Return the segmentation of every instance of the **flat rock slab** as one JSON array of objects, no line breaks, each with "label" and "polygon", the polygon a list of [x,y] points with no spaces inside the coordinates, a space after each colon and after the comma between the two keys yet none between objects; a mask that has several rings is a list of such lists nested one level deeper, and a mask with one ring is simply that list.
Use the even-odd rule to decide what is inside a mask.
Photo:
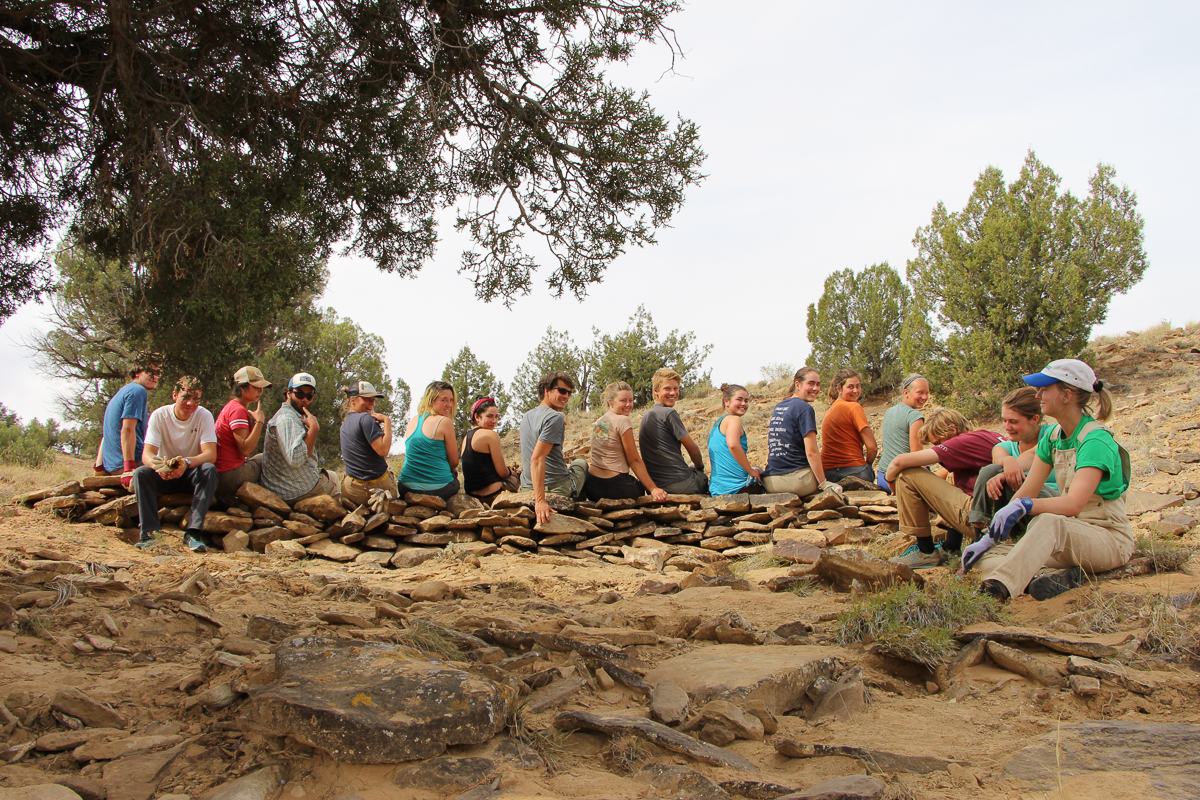
[{"label": "flat rock slab", "polygon": [[80,795],[65,786],[54,784],[41,784],[16,788],[0,788],[0,800],[80,800]]},{"label": "flat rock slab", "polygon": [[791,793],[778,798],[776,800],[873,800],[882,796],[887,787],[883,781],[873,777],[862,775],[851,775],[820,782],[803,791]]},{"label": "flat rock slab", "polygon": [[1181,495],[1167,495],[1133,489],[1128,489],[1124,496],[1127,514],[1131,517],[1154,511],[1161,511],[1167,508],[1181,506],[1185,498]]},{"label": "flat rock slab", "polygon": [[872,590],[888,588],[901,583],[913,582],[920,586],[924,585],[924,578],[906,566],[875,558],[862,550],[825,550],[817,564],[816,572],[819,577],[837,586],[849,588],[855,579]]},{"label": "flat rock slab", "polygon": [[117,712],[73,687],[62,687],[56,691],[51,701],[51,707],[55,710],[81,720],[85,726],[99,728],[126,728],[127,720]]},{"label": "flat rock slab", "polygon": [[651,687],[668,680],[687,692],[694,708],[715,700],[726,700],[740,705],[749,700],[763,700],[771,714],[781,715],[806,703],[806,691],[818,677],[832,678],[841,671],[838,657],[841,651],[835,648],[803,645],[796,646],[772,645],[763,646],[723,644],[701,648],[663,662],[646,674],[645,679]]},{"label": "flat rock slab", "polygon": [[[864,747],[817,744],[806,744],[787,739],[777,739],[772,743],[779,754],[791,758],[816,758],[836,756],[852,758],[863,762],[867,769],[878,772],[908,772],[923,774],[945,770],[954,762],[927,756],[908,756]],[[956,762],[965,764],[970,762]]]},{"label": "flat rock slab", "polygon": [[555,720],[554,726],[562,731],[593,730],[613,735],[631,734],[639,736],[660,747],[687,755],[705,763],[757,773],[757,768],[743,756],[701,741],[656,722],[640,717],[594,714],[580,711],[561,713]]},{"label": "flat rock slab", "polygon": [[363,552],[356,548],[334,542],[329,539],[324,539],[313,543],[307,547],[307,552],[311,555],[317,555],[334,561],[345,562],[353,560]]},{"label": "flat rock slab", "polygon": [[517,697],[515,690],[429,659],[411,648],[383,643],[316,637],[300,637],[283,642],[276,652],[276,682],[254,690],[245,715],[252,728],[275,735],[289,735],[346,763],[393,763],[441,755],[448,745],[484,743],[501,730]]},{"label": "flat rock slab", "polygon": [[1004,768],[1003,777],[1025,782],[1035,789],[1049,791],[1066,785],[1082,796],[1092,790],[1099,796],[1107,796],[1106,787],[1119,786],[1134,789],[1130,773],[1140,774],[1145,780],[1141,797],[1168,798],[1200,797],[1200,726],[1194,724],[1118,720],[1114,721],[1089,721],[1063,726],[1036,739],[1012,757]]},{"label": "flat rock slab", "polygon": [[1085,656],[1091,658],[1114,658],[1122,652],[1117,648],[1105,643],[1078,638],[1068,638],[1032,629],[1008,628],[981,624],[966,627],[955,635],[961,641],[972,641],[979,638],[1017,644],[1036,644],[1065,654]]}]

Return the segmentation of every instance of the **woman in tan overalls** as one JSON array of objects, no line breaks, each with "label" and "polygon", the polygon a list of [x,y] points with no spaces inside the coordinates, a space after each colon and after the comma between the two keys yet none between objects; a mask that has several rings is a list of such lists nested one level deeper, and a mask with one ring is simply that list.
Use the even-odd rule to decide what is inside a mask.
[{"label": "woman in tan overalls", "polygon": [[[1112,414],[1112,396],[1088,365],[1072,358],[1053,361],[1043,371],[1023,377],[1025,382],[1037,388],[1043,414],[1059,422],[1040,436],[1032,469],[1011,502],[996,513],[981,539],[963,550],[963,572],[978,564],[984,576],[980,589],[1002,600],[1027,592],[1042,601],[1083,584],[1086,571],[1094,573],[1118,568],[1126,563],[1134,550],[1134,533],[1126,515],[1123,496],[1130,483],[1129,455],[1100,424]],[[1061,492],[1060,497],[1037,497],[1052,468]],[[1026,515],[1034,515],[1024,535],[1015,543],[1009,538],[1017,521]],[[1087,412],[1094,395],[1099,409],[1094,417]],[[1061,572],[1039,575],[1047,567]]]}]

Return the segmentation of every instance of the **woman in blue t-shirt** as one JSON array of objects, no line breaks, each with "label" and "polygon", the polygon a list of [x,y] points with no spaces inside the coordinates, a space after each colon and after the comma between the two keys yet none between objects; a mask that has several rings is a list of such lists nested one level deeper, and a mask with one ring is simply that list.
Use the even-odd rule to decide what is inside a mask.
[{"label": "woman in blue t-shirt", "polygon": [[746,454],[747,440],[741,420],[749,408],[749,392],[741,385],[723,384],[721,388],[723,405],[726,413],[714,422],[709,437],[708,446],[711,469],[709,491],[712,496],[751,492],[760,493],[762,489],[760,482],[761,474],[759,469],[751,465]]},{"label": "woman in blue t-shirt", "polygon": [[[1059,423],[1040,437],[1030,472],[1012,501],[996,513],[981,540],[963,550],[963,571],[979,564],[983,574],[980,590],[1004,600],[1026,592],[1041,601],[1083,584],[1087,574],[1115,569],[1126,563],[1134,549],[1134,533],[1126,515],[1123,496],[1130,483],[1129,456],[1100,424],[1112,415],[1112,395],[1087,364],[1073,358],[1053,361],[1043,371],[1023,377],[1026,383],[1036,387],[1043,413]],[[1053,469],[1062,495],[1050,498],[1037,497]],[[1033,514],[1025,535],[1014,543],[1010,537],[1018,520]],[[1094,417],[1087,412],[1094,397],[1098,408]],[[1061,571],[1038,575],[1045,567]]]},{"label": "woman in blue t-shirt", "polygon": [[[1014,494],[1022,485],[1035,457],[1035,452],[1041,433],[1048,430],[1053,426],[1042,424],[1043,417],[1036,390],[1029,386],[1024,386],[1009,393],[1003,400],[1001,418],[1004,430],[1009,439],[992,448],[992,464],[981,469],[976,480],[969,520],[975,527],[986,528],[997,511],[1012,500]],[[1058,488],[1052,472],[1047,478],[1039,497],[1058,497]],[[1023,532],[1025,526],[1019,526],[1018,531]]]}]

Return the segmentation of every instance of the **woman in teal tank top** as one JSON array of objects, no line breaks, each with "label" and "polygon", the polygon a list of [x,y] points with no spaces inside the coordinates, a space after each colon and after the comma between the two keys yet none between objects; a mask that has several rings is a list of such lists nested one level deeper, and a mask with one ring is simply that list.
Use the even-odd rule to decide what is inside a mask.
[{"label": "woman in teal tank top", "polygon": [[715,421],[710,433],[708,444],[711,467],[709,490],[713,496],[746,492],[760,493],[762,488],[759,482],[761,474],[759,469],[751,465],[746,454],[747,438],[741,421],[748,409],[749,401],[748,391],[740,385],[723,384],[721,388],[723,395],[723,404],[727,413]]},{"label": "woman in teal tank top", "polygon": [[459,457],[452,417],[456,404],[455,391],[451,385],[442,381],[434,381],[426,389],[418,405],[418,415],[409,421],[405,435],[405,460],[399,479],[401,493],[408,492],[433,495],[446,500],[458,493],[460,485],[454,473],[459,461]]}]

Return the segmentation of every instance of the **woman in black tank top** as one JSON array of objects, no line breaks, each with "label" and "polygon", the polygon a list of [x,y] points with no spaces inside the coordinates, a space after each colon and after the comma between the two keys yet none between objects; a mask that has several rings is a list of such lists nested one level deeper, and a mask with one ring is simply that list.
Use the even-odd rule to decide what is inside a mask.
[{"label": "woman in black tank top", "polygon": [[502,490],[515,491],[518,487],[518,471],[505,465],[500,439],[495,430],[500,418],[496,401],[489,396],[476,399],[471,411],[473,426],[464,438],[461,455],[464,489],[467,493],[479,498],[489,505]]}]

